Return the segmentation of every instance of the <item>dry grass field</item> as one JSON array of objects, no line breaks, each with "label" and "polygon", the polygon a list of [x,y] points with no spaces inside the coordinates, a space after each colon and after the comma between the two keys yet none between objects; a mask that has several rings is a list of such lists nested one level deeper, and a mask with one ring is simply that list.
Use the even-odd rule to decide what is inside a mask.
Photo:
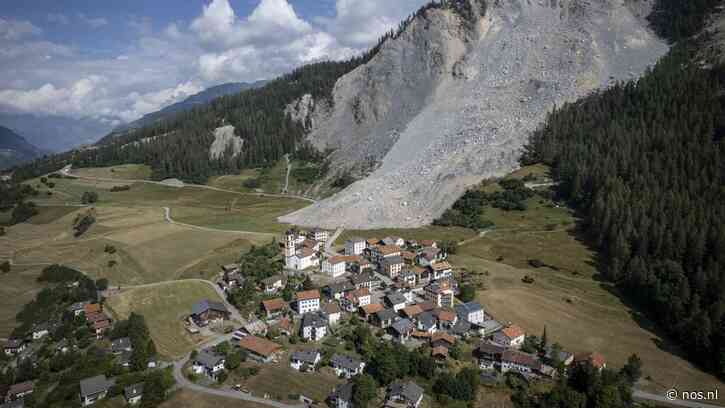
[{"label": "dry grass field", "polygon": [[13,266],[8,273],[0,274],[0,337],[8,337],[12,331],[17,325],[15,321],[15,316],[25,304],[29,303],[42,288],[43,286],[36,281],[43,266]]},{"label": "dry grass field", "polygon": [[246,401],[209,395],[182,389],[175,392],[171,395],[169,399],[159,406],[159,408],[268,408],[268,406]]},{"label": "dry grass field", "polygon": [[200,300],[207,299],[221,301],[214,289],[208,283],[197,281],[176,281],[123,290],[119,295],[113,296],[107,300],[107,307],[119,318],[126,318],[133,312],[144,315],[152,337],[160,354],[167,358],[177,358],[191,351],[195,345],[205,340],[200,335],[192,336],[186,331],[183,319],[190,314],[192,305]]},{"label": "dry grass field", "polygon": [[74,174],[84,177],[105,178],[111,179],[134,180],[146,180],[151,178],[152,169],[147,165],[135,164],[128,164],[124,165],[98,168],[81,168],[73,170]]}]

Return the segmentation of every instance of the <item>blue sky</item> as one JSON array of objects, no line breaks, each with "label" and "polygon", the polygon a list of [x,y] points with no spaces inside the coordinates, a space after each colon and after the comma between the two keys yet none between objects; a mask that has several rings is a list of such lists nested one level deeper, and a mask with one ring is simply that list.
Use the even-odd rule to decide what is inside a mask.
[{"label": "blue sky", "polygon": [[0,7],[0,110],[5,111],[93,118],[114,124],[135,119],[212,85],[233,81],[249,81],[273,77],[306,63],[324,59],[343,59],[366,49],[381,35],[423,4],[427,0],[135,0],[113,1],[83,0],[28,0],[21,2],[1,2]]}]

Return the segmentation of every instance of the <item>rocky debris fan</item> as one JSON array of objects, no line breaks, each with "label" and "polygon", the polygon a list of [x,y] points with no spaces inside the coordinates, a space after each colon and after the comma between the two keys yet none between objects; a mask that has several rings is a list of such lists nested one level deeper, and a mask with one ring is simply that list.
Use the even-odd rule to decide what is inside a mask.
[{"label": "rocky debris fan", "polygon": [[[332,168],[341,171],[372,161],[380,163],[371,174],[336,195],[279,219],[284,222],[305,226],[360,228],[415,227],[428,224],[443,212],[469,187],[488,177],[503,175],[516,167],[521,148],[529,134],[545,120],[546,114],[556,106],[577,99],[598,88],[640,75],[667,51],[667,45],[648,29],[645,17],[652,1],[608,0],[510,0],[490,2],[485,15],[472,24],[450,10],[432,9],[417,17],[400,36],[387,42],[371,61],[341,78],[335,86],[333,107],[324,112],[296,110],[298,120],[315,120],[308,139],[319,148],[334,148]],[[314,107],[314,102],[306,100],[300,106]]]}]

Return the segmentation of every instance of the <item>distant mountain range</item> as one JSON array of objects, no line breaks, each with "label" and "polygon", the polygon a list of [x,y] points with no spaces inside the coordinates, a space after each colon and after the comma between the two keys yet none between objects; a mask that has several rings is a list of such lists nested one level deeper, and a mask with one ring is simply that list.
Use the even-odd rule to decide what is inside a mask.
[{"label": "distant mountain range", "polygon": [[222,96],[234,94],[250,89],[259,88],[269,81],[264,80],[248,83],[227,83],[209,88],[182,101],[168,106],[158,111],[147,114],[135,121],[120,126],[116,128],[108,135],[98,142],[102,144],[127,131],[144,127],[174,115],[178,113],[190,110],[198,106],[204,105]]},{"label": "distant mountain range", "polygon": [[0,126],[0,170],[32,160],[43,155],[45,152],[30,143],[24,138],[8,128]]},{"label": "distant mountain range", "polygon": [[4,126],[22,135],[29,144],[36,146],[41,150],[56,153],[70,150],[82,145],[94,144],[102,139],[111,138],[131,129],[139,128],[176,114],[210,102],[217,97],[237,93],[244,90],[262,86],[267,81],[258,81],[251,83],[229,83],[211,87],[180,102],[168,106],[156,112],[150,113],[135,121],[118,127],[114,129],[110,124],[93,118],[76,119],[62,116],[7,113],[0,112],[0,126]]}]

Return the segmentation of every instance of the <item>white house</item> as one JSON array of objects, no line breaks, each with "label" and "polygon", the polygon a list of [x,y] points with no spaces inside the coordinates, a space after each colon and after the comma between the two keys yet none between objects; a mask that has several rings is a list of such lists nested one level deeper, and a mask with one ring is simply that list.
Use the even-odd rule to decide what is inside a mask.
[{"label": "white house", "polygon": [[502,353],[501,360],[501,372],[505,373],[509,371],[515,371],[523,374],[527,374],[532,372],[537,371],[541,368],[541,364],[537,357],[534,355],[514,350],[507,350]]},{"label": "white house", "polygon": [[316,253],[313,249],[309,248],[302,248],[293,255],[287,259],[287,267],[291,269],[298,270],[303,270],[315,266],[319,265],[319,259]]},{"label": "white house", "polygon": [[203,350],[198,353],[192,364],[192,372],[199,375],[206,375],[211,378],[217,378],[217,375],[224,370],[225,362],[225,357],[222,355],[217,353],[212,350],[206,349],[208,350]]},{"label": "white house", "polygon": [[308,233],[308,237],[313,240],[323,243],[325,243],[329,238],[329,232],[326,230],[319,228],[315,228]]},{"label": "white house", "polygon": [[494,334],[493,340],[497,343],[507,347],[519,349],[523,345],[525,338],[525,332],[518,326],[512,325]]},{"label": "white house", "polygon": [[345,355],[336,354],[330,359],[330,364],[338,377],[343,376],[349,379],[359,374],[362,374],[366,365],[365,362],[356,359]]},{"label": "white house", "polygon": [[450,282],[446,279],[441,281],[432,283],[425,287],[425,291],[424,295],[426,299],[433,302],[437,307],[448,308],[452,308],[454,305],[454,299],[455,293]]},{"label": "white house", "polygon": [[105,399],[108,393],[108,390],[114,385],[113,381],[107,379],[105,375],[99,375],[99,376],[88,378],[80,381],[80,399],[83,406],[89,406],[100,400]]},{"label": "white house", "polygon": [[395,255],[397,256],[392,256],[383,258],[381,264],[382,269],[383,273],[392,279],[397,278],[400,274],[403,268],[404,264],[404,259],[399,255]]},{"label": "white house", "polygon": [[482,324],[485,320],[485,316],[483,308],[478,302],[470,302],[459,305],[455,307],[457,313],[460,318],[473,324],[478,325]]},{"label": "white house", "polygon": [[323,312],[327,319],[328,324],[331,328],[337,325],[341,317],[341,310],[337,303],[333,302],[328,302],[321,307],[322,312]]},{"label": "white house", "polygon": [[365,287],[346,293],[345,295],[340,301],[341,305],[346,311],[351,312],[355,312],[358,308],[366,306],[371,303],[372,297],[369,289]]},{"label": "white house", "polygon": [[124,388],[124,396],[126,400],[129,405],[133,405],[138,404],[141,400],[143,396],[143,392],[144,384],[140,382],[139,384],[135,384]]},{"label": "white house", "polygon": [[453,273],[451,265],[447,262],[443,261],[439,262],[433,264],[429,266],[432,271],[432,276],[433,280],[443,279],[452,277],[452,273]]},{"label": "white house", "polygon": [[393,293],[386,295],[384,299],[386,304],[393,309],[396,313],[406,307],[407,299],[403,294],[399,293]]},{"label": "white house", "polygon": [[339,256],[333,256],[323,261],[321,266],[322,270],[322,273],[335,278],[342,276],[346,271],[346,258]]},{"label": "white house", "polygon": [[328,398],[331,408],[353,408],[353,394],[354,386],[352,382],[341,384],[336,386],[332,394]]},{"label": "white house", "polygon": [[327,334],[327,320],[325,316],[316,312],[311,312],[303,315],[302,321],[300,327],[300,333],[302,338],[309,341],[317,342],[324,338]]},{"label": "white house", "polygon": [[320,352],[317,350],[300,350],[292,353],[290,360],[290,366],[294,369],[300,371],[314,371],[316,366],[320,363],[322,357]]},{"label": "white house", "polygon": [[393,405],[401,404],[409,408],[418,408],[422,402],[424,391],[420,386],[412,382],[396,382],[391,384],[388,395],[388,402],[398,403]]},{"label": "white house", "polygon": [[34,340],[38,340],[48,335],[49,333],[49,328],[48,324],[38,324],[33,327],[32,334],[32,339]]},{"label": "white house", "polygon": [[352,255],[361,255],[367,247],[367,241],[362,238],[357,237],[347,240],[345,244],[345,255],[351,256]]},{"label": "white house", "polygon": [[307,290],[309,291],[298,292],[296,295],[296,309],[299,314],[302,314],[319,311],[320,307],[320,294],[318,290]]}]

